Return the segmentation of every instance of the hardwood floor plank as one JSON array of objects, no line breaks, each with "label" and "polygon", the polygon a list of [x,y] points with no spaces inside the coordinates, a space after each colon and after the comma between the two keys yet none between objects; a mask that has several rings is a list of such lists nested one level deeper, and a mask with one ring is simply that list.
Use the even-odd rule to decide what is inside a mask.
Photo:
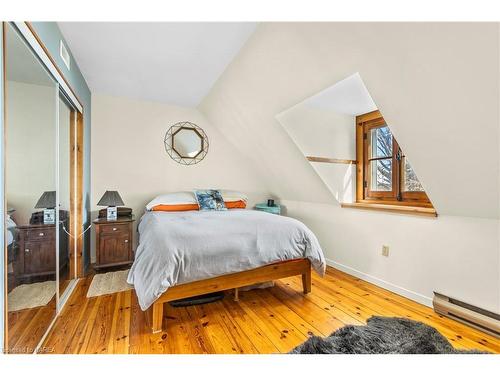
[{"label": "hardwood floor plank", "polygon": [[222,328],[226,335],[238,354],[243,354],[247,353],[252,354],[258,354],[259,352],[247,336],[236,324],[221,302],[216,302],[205,305],[205,307],[218,322]]},{"label": "hardwood floor plank", "polygon": [[383,289],[346,274],[336,274],[338,275],[329,281],[347,291],[353,291],[364,297],[366,303],[371,303],[372,299],[376,303],[388,308],[397,309],[398,313],[403,314],[410,319],[419,320],[436,328],[442,333],[451,341],[455,342],[468,341],[464,343],[466,348],[475,348],[483,350],[488,346],[496,352],[500,351],[500,340],[492,336],[443,316],[436,313],[431,309],[427,307]]},{"label": "hardwood floor plank", "polygon": [[270,311],[274,311],[281,315],[288,322],[299,332],[308,337],[313,335],[322,336],[326,335],[321,331],[315,328],[315,326],[311,325],[298,314],[277,298],[268,290],[256,290],[255,292],[261,301],[262,304]]},{"label": "hardwood floor plank", "polygon": [[[328,314],[338,318],[345,324],[364,324],[368,318],[375,314],[376,316],[376,311],[369,310],[357,304],[347,303],[337,296],[327,293],[319,287],[315,294],[305,296],[307,298],[323,310]],[[300,293],[302,286],[295,280],[288,282],[288,286],[292,289],[295,294]]]},{"label": "hardwood floor plank", "polygon": [[175,354],[199,354],[203,352],[191,335],[188,327],[182,318],[181,308],[174,308],[166,304],[165,312],[167,321],[167,337],[164,341],[164,352]]},{"label": "hardwood floor plank", "polygon": [[[328,267],[325,279],[313,274],[312,281],[312,292],[306,295],[302,294],[302,282],[300,277],[287,278],[276,282],[273,288],[240,292],[240,302],[234,302],[229,292],[222,301],[209,304],[177,308],[165,305],[163,319],[167,329],[157,334],[151,334],[133,290],[105,296],[86,298],[86,293],[92,277],[81,280],[43,345],[52,347],[55,353],[271,353],[286,353],[307,339],[310,333],[325,336],[347,324],[364,324],[372,315],[405,317],[423,322],[438,329],[457,348],[477,349],[500,352],[500,340],[482,332],[437,314],[432,309],[352,276]],[[44,315],[35,310],[18,314],[12,321],[12,327],[19,327],[18,331],[11,332],[16,342],[29,342],[27,330],[22,330],[25,324],[33,329],[40,326]]]},{"label": "hardwood floor plank", "polygon": [[206,354],[211,353],[215,353],[215,349],[203,328],[202,323],[198,318],[196,310],[191,308],[181,308],[180,311],[181,318],[183,323],[186,328],[190,338],[193,346],[197,347],[200,352]]},{"label": "hardwood floor plank", "polygon": [[54,353],[64,353],[66,348],[69,344],[70,340],[74,337],[79,323],[83,317],[89,300],[85,297],[89,284],[86,279],[78,283],[75,290],[61,313],[60,317],[56,321],[53,328],[47,337],[45,343],[46,346],[54,349]]},{"label": "hardwood floor plank", "polygon": [[277,347],[280,352],[285,353],[289,351],[307,339],[307,335],[300,332],[278,312],[271,310],[261,302],[254,293],[247,292],[240,295],[240,304],[245,311],[260,328],[264,330],[269,338],[273,340],[273,344]]},{"label": "hardwood floor plank", "polygon": [[[337,280],[336,284],[327,281],[318,279],[314,281],[328,291],[334,291],[340,296],[364,306],[376,308],[378,311],[377,315],[403,317],[419,321],[426,320],[425,323],[435,328],[452,342],[452,344],[458,348],[464,349],[472,347],[478,348],[475,342],[467,337],[457,335],[452,331],[438,322],[432,321],[427,319],[426,314],[420,314],[408,309],[401,308],[396,304],[391,304],[381,297],[368,293],[360,289],[356,289],[353,287],[345,288],[350,284]],[[335,285],[338,287],[331,287]]]},{"label": "hardwood floor plank", "polygon": [[312,325],[322,332],[325,336],[329,334],[333,331],[342,327],[348,324],[360,325],[364,322],[360,319],[355,319],[346,314],[341,310],[336,309],[326,310],[314,301],[318,298],[312,294],[305,296],[299,291],[292,289],[290,285],[282,284],[278,281],[277,288],[271,289],[271,293],[277,297],[281,302],[287,305],[307,320]]},{"label": "hardwood floor plank", "polygon": [[242,330],[251,341],[259,352],[260,353],[279,353],[278,349],[267,336],[266,333],[259,329],[254,322],[245,312],[241,307],[240,304],[230,300],[229,298],[226,298],[221,302],[233,321],[241,331]]}]

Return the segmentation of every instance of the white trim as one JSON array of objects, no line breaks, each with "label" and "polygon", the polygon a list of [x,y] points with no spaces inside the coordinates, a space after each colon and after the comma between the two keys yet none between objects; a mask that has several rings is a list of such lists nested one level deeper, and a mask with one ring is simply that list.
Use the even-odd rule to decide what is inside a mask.
[{"label": "white trim", "polygon": [[74,94],[54,64],[33,34],[25,22],[13,22],[19,31],[31,47],[35,53],[42,61],[45,66],[49,71],[54,78],[59,84],[61,86],[62,90],[68,97],[76,108],[81,114],[83,112],[83,108]]},{"label": "white trim", "polygon": [[359,278],[363,280],[371,283],[412,300],[419,303],[432,308],[432,298],[410,290],[404,288],[394,284],[371,275],[365,273],[350,267],[329,259],[326,259],[326,263],[330,266],[351,275]]},{"label": "white trim", "polygon": [[[73,193],[74,205],[72,208],[75,213],[77,212],[78,203],[77,200],[77,186],[78,178],[77,180],[78,160],[78,149],[77,144],[78,124],[77,115],[73,116],[74,123],[70,125],[73,129],[73,133],[74,137],[73,141],[75,146],[74,154],[73,177],[73,187],[74,185]],[[78,260],[77,246],[79,237],[77,237],[78,229],[77,224],[77,220],[73,220],[72,224],[73,226],[73,247],[74,267],[74,271],[73,278],[77,278],[78,272],[78,265],[77,258]]]},{"label": "white trim", "polygon": [[65,304],[69,298],[76,287],[80,279],[74,278],[76,279],[72,279],[60,298],[59,297],[60,308],[58,314],[59,315],[65,305]]},{"label": "white trim", "polygon": [[59,307],[60,299],[59,295],[60,269],[60,237],[60,200],[60,174],[59,176],[60,168],[59,158],[60,148],[60,139],[59,135],[60,129],[59,122],[60,120],[59,115],[60,89],[60,85],[56,82],[55,104],[56,118],[56,126],[55,165],[56,163],[55,172],[56,206],[55,208],[56,212],[55,215],[56,219],[55,223],[56,235],[56,282],[56,308],[57,314],[60,310]]}]

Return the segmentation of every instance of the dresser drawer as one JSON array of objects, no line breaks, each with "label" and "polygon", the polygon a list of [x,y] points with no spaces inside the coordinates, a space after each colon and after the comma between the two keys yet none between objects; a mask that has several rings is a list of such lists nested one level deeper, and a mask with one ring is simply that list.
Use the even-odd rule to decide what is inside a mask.
[{"label": "dresser drawer", "polygon": [[129,232],[129,225],[127,224],[118,224],[114,225],[105,225],[101,226],[100,230],[102,234],[108,234],[106,235],[113,234],[128,234]]},{"label": "dresser drawer", "polygon": [[29,241],[38,240],[44,240],[51,239],[55,238],[55,227],[51,227],[53,228],[46,228],[30,229],[26,231],[25,232],[26,240],[31,240]]}]

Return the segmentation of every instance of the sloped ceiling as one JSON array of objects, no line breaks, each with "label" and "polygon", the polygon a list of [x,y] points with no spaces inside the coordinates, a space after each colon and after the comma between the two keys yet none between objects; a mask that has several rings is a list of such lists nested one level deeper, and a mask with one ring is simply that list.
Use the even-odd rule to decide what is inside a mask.
[{"label": "sloped ceiling", "polygon": [[132,22],[123,23],[115,22],[59,22],[58,24],[82,72],[92,91],[114,95],[186,106],[196,106],[210,90],[212,86],[255,29],[256,23],[203,22],[199,23],[164,22],[160,23],[150,22],[146,23]]},{"label": "sloped ceiling", "polygon": [[498,218],[499,210],[499,96],[498,47],[498,24],[476,23],[407,23],[322,23],[261,24],[199,107],[245,154],[261,172],[268,189],[282,199],[316,202],[332,201],[328,191],[275,119],[277,114],[356,71],[360,73],[368,89],[402,147],[411,157],[412,165],[440,214],[492,218]]},{"label": "sloped ceiling", "polygon": [[336,83],[310,98],[306,99],[303,103],[310,107],[330,111],[341,114],[356,116],[374,111],[377,109],[376,105],[369,93],[359,73],[355,73]]}]

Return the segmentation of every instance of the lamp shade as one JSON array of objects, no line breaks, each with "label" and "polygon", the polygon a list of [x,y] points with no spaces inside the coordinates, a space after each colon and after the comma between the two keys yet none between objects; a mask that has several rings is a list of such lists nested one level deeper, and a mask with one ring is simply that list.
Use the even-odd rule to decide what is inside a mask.
[{"label": "lamp shade", "polygon": [[106,191],[97,204],[99,206],[122,206],[125,204],[117,191]]},{"label": "lamp shade", "polygon": [[56,205],[56,191],[45,191],[39,199],[35,206],[35,208],[54,208]]}]

